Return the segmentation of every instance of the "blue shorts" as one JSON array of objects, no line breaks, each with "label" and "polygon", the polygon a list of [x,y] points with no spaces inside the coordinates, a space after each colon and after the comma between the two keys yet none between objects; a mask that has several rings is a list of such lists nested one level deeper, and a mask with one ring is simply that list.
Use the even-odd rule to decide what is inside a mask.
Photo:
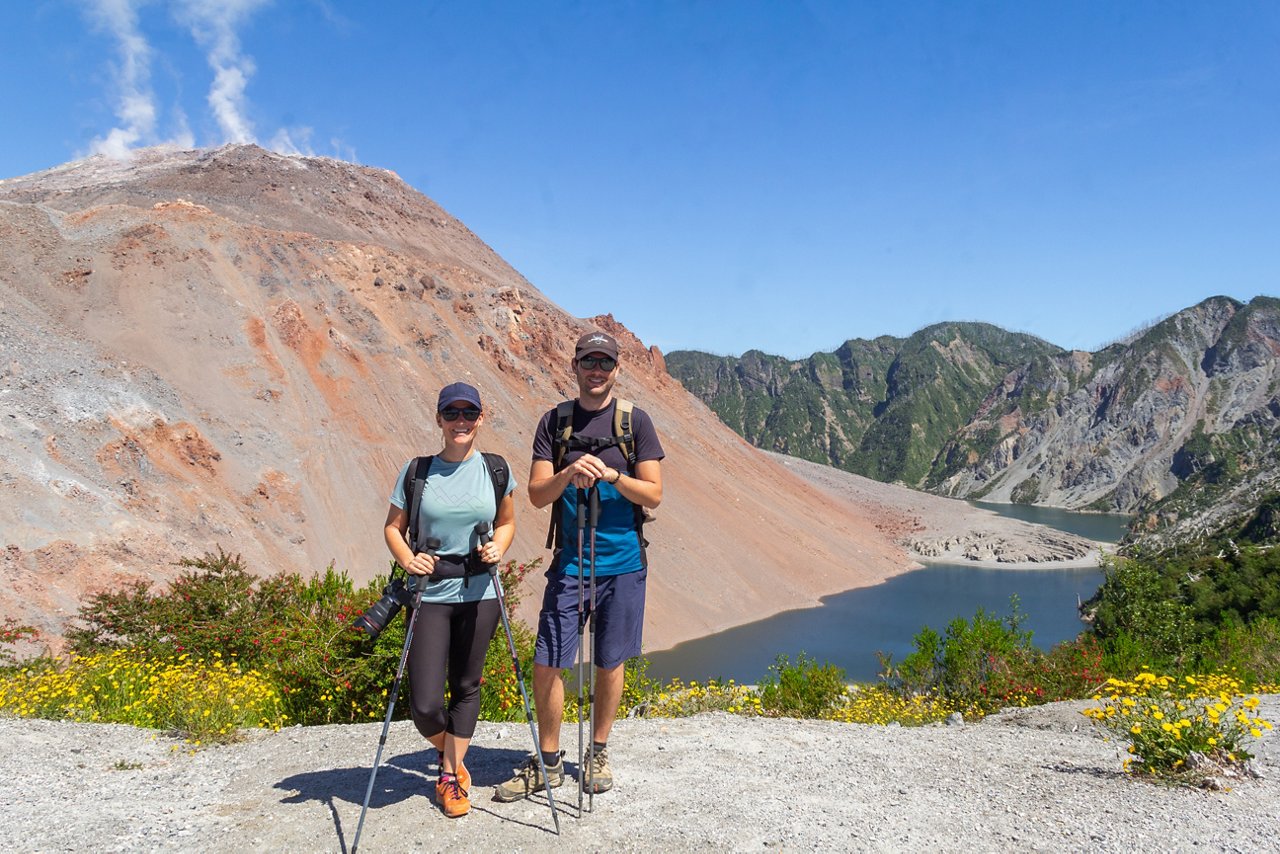
[{"label": "blue shorts", "polygon": [[[587,621],[583,632],[594,632],[591,645],[595,666],[611,669],[640,654],[641,647],[647,573],[647,568],[636,572],[596,577],[596,615],[591,617],[590,578],[583,578],[582,613]],[[546,573],[547,582],[540,614],[534,658],[535,663],[565,669],[575,666],[578,650],[578,621],[579,577],[562,575],[555,567]]]}]

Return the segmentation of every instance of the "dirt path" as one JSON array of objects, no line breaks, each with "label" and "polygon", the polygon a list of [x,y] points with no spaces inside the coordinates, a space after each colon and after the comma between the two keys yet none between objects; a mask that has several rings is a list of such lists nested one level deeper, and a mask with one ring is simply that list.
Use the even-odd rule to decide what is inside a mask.
[{"label": "dirt path", "polygon": [[[1273,850],[1280,806],[1280,735],[1267,733],[1257,751],[1262,780],[1239,781],[1229,793],[1162,787],[1130,779],[1119,772],[1122,747],[1104,740],[1079,713],[1082,702],[1004,713],[978,724],[907,729],[815,721],[748,719],[716,713],[682,720],[620,720],[610,744],[617,787],[594,800],[594,812],[578,818],[572,781],[559,791],[562,834],[556,839],[545,799],[498,805],[486,792],[524,758],[530,738],[524,725],[481,723],[468,762],[476,783],[474,810],[462,819],[445,819],[431,800],[431,755],[409,722],[394,723],[359,849],[365,851],[576,851],[790,851]],[[7,851],[201,851],[344,852],[351,849],[381,724],[294,728],[277,733],[254,733],[245,743],[191,752],[166,737],[128,727],[0,719],[0,845]],[[1270,695],[1259,711],[1270,720],[1280,719],[1280,696]],[[565,728],[563,745],[576,755],[576,725]]]}]

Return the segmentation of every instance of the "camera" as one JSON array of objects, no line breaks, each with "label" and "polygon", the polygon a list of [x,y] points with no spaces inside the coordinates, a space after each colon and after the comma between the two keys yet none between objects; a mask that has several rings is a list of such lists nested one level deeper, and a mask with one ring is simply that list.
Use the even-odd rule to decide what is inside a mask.
[{"label": "camera", "polygon": [[371,640],[376,640],[380,633],[396,616],[402,608],[413,604],[414,589],[402,578],[393,578],[386,586],[380,599],[366,610],[363,614],[354,620],[352,627],[362,632]]},{"label": "camera", "polygon": [[[376,640],[381,632],[399,612],[402,607],[412,607],[417,590],[415,585],[419,583],[426,584],[425,579],[406,580],[395,576],[395,571],[402,568],[396,563],[392,571],[392,578],[386,586],[380,599],[360,616],[353,621],[353,628],[362,632],[372,640]],[[424,551],[428,554],[435,555],[442,542],[436,537],[428,537],[423,541]]]}]

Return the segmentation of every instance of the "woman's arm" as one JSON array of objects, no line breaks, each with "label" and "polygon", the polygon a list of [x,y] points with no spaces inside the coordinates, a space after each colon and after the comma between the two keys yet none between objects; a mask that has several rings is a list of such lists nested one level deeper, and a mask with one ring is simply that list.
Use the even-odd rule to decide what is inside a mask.
[{"label": "woman's arm", "polygon": [[424,553],[413,554],[404,536],[408,528],[408,514],[406,510],[390,504],[384,527],[384,539],[394,559],[407,573],[415,575],[428,575],[433,571],[436,560],[435,556]]}]

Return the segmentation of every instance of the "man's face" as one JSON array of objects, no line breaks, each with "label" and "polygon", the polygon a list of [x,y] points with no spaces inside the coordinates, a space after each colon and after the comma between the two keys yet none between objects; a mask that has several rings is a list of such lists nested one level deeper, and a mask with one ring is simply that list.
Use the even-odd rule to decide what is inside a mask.
[{"label": "man's face", "polygon": [[595,351],[578,357],[574,363],[575,372],[582,396],[602,397],[608,394],[617,378],[619,367],[615,358],[607,354]]}]

